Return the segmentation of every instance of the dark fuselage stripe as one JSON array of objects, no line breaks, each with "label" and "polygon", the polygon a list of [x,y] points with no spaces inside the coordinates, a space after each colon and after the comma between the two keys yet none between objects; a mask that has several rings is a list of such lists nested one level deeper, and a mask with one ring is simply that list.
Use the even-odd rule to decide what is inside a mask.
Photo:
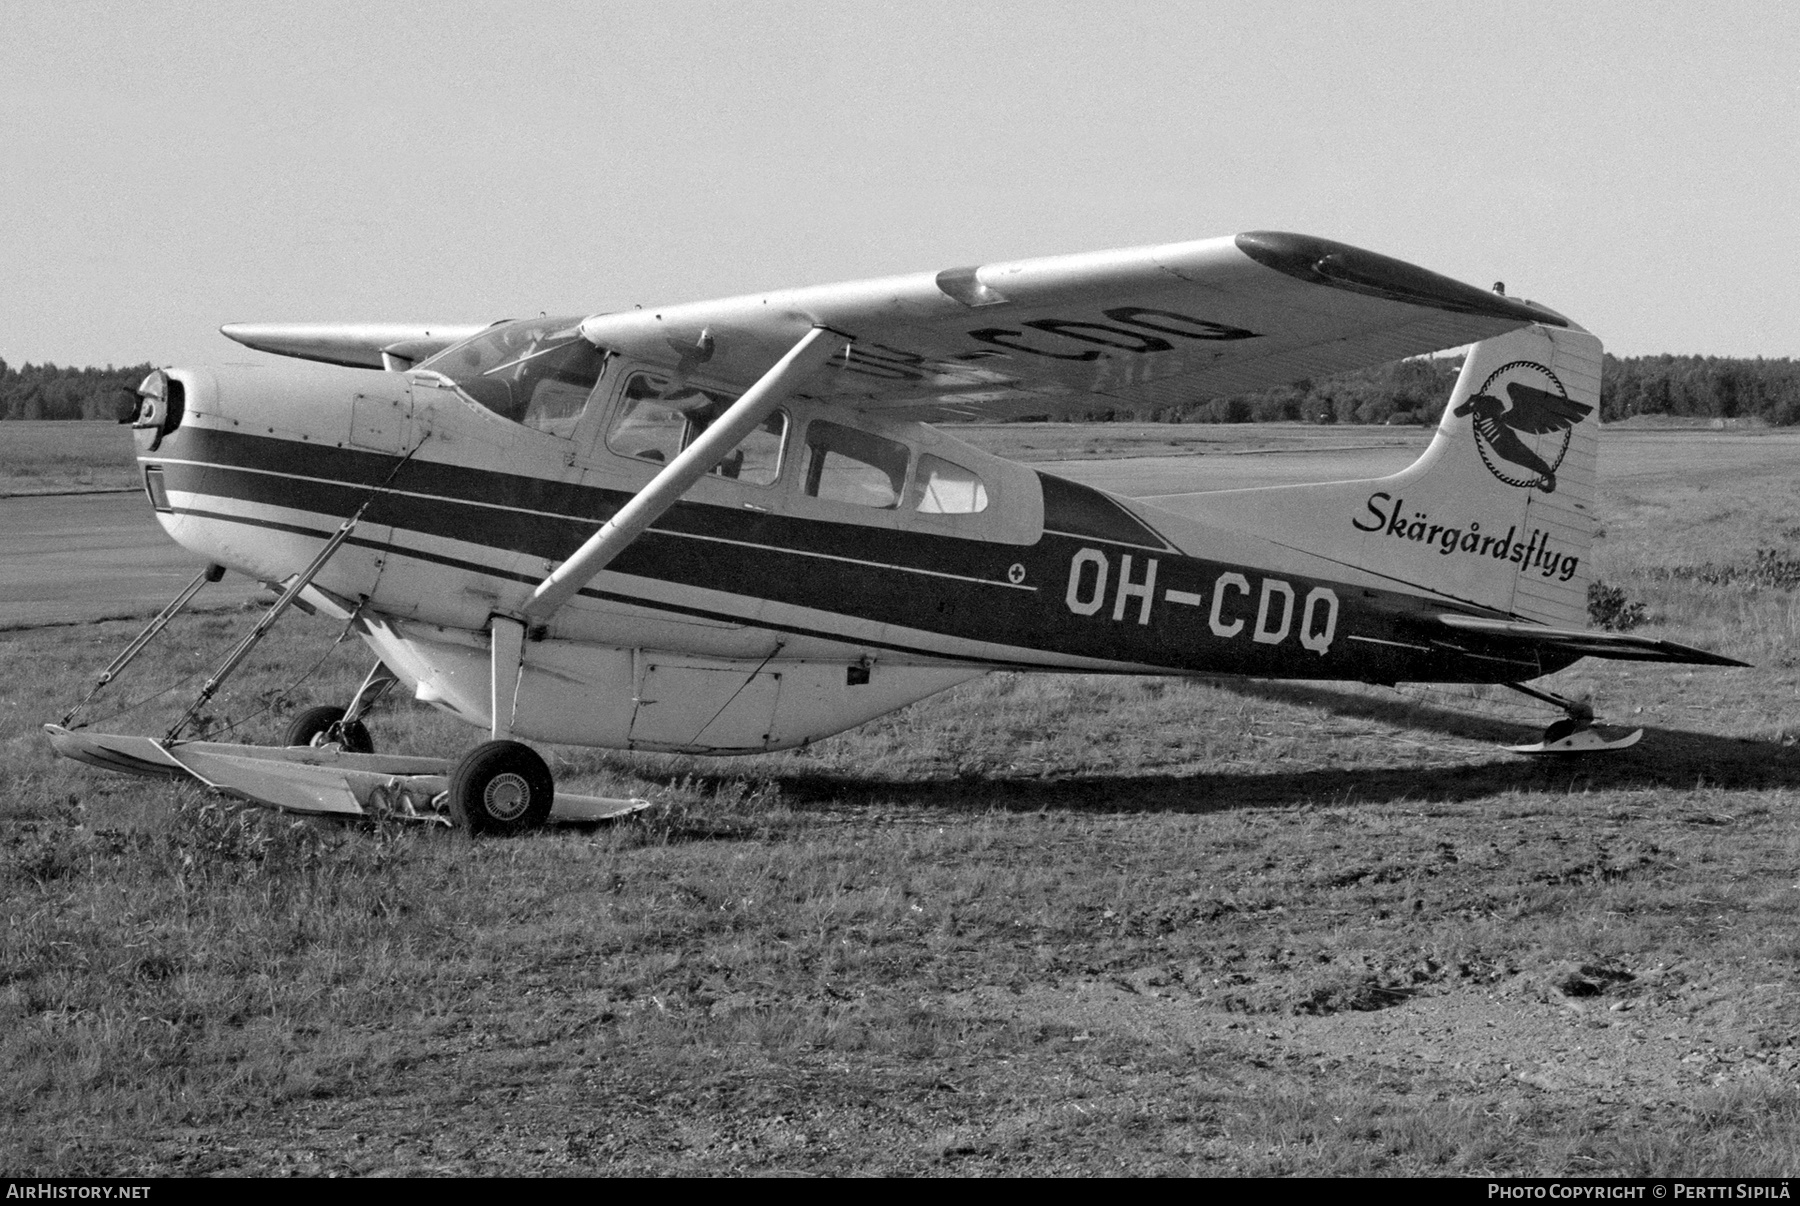
[{"label": "dark fuselage stripe", "polygon": [[[1001,669],[1029,669],[1033,664],[1015,659],[947,654],[941,649],[871,639],[861,636],[743,616],[629,594],[584,587],[579,593],[582,597],[628,605],[671,614],[822,639],[858,647],[877,648],[942,661]],[[388,541],[363,539],[353,535],[345,542],[354,546],[535,586],[539,579],[496,566],[459,559]],[[174,514],[327,540],[332,533],[324,529],[261,518],[229,514],[192,507],[177,507]],[[495,549],[504,554],[511,550]]]},{"label": "dark fuselage stripe", "polygon": [[[982,586],[1036,592],[1037,586],[952,573],[911,565],[841,555],[788,546],[779,546],[692,531],[653,525],[648,530],[667,537],[708,541],[739,546],[766,552],[836,561],[873,568],[951,579]],[[426,503],[483,508],[490,511],[529,516],[560,522],[572,517],[557,513],[389,488],[369,489],[368,494]],[[256,475],[281,481],[333,488],[345,486],[344,482],[302,475],[228,466],[230,472]],[[171,465],[211,468],[204,463],[171,458],[157,462],[156,469]]]},{"label": "dark fuselage stripe", "polygon": [[[1443,604],[1405,591],[1378,592],[1296,574],[1273,578],[1255,566],[1215,562],[1169,550],[1113,541],[1147,533],[1102,492],[1048,477],[1060,514],[1030,546],[737,508],[715,502],[681,501],[618,556],[608,570],[674,590],[703,591],[843,618],[848,628],[922,634],[918,644],[872,642],[806,624],[783,626],[758,618],[593,591],[590,596],[636,607],[972,664],[1020,665],[1010,658],[949,654],[946,647],[1041,654],[1050,663],[1273,677],[1427,681],[1493,681],[1496,664],[1464,653],[1516,653],[1512,641],[1472,640],[1473,649],[1419,653],[1402,647],[1410,637],[1430,645]],[[414,461],[384,490],[397,458],[191,427],[174,432],[164,447],[166,487],[187,506],[211,498],[336,518],[369,503],[363,522],[552,565],[567,559],[630,495],[628,491]],[[532,584],[539,578],[408,549],[406,555]],[[1360,634],[1399,639],[1381,646],[1349,639]]]}]

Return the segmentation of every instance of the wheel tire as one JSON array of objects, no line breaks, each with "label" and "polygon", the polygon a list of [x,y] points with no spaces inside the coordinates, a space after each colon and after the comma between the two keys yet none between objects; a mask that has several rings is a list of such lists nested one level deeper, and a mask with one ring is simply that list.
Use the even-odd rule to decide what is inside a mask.
[{"label": "wheel tire", "polygon": [[[331,740],[330,730],[342,721],[346,710],[335,706],[323,705],[307,709],[297,714],[287,727],[283,743],[288,746],[312,746],[326,744]],[[374,753],[373,741],[367,729],[359,720],[342,726],[340,743],[343,750],[350,753]]]},{"label": "wheel tire", "polygon": [[512,740],[489,741],[469,752],[457,765],[451,777],[448,804],[454,823],[472,834],[512,835],[527,832],[543,825],[549,817],[554,797],[554,778],[541,757],[532,748]]},{"label": "wheel tire", "polygon": [[1563,718],[1548,725],[1542,737],[1542,743],[1548,745],[1568,737],[1578,730],[1579,726],[1575,718]]}]

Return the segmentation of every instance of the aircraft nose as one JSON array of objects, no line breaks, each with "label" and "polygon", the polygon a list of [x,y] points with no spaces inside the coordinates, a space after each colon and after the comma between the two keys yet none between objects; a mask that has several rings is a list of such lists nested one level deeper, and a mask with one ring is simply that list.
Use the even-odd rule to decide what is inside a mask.
[{"label": "aircraft nose", "polygon": [[[169,533],[185,544],[183,518],[229,478],[249,473],[267,480],[293,470],[303,477],[323,472],[321,458],[334,449],[403,453],[412,450],[414,438],[410,385],[401,374],[324,365],[290,363],[158,369],[139,386],[139,404],[133,424],[146,494]],[[218,549],[194,549],[209,557],[228,561]]]},{"label": "aircraft nose", "polygon": [[[164,531],[193,553],[264,581],[282,581],[306,565],[317,552],[317,542],[367,498],[367,483],[391,469],[395,459],[360,454],[410,452],[414,435],[410,382],[401,374],[324,365],[280,363],[161,370],[144,383],[137,422],[145,489]],[[352,596],[373,587],[375,569],[347,551],[335,558],[327,584]]]},{"label": "aircraft nose", "polygon": [[412,409],[410,384],[402,374],[325,365],[287,362],[267,365],[223,365],[201,370],[172,370],[167,376],[183,386],[183,425],[198,432],[220,433],[198,441],[217,445],[221,438],[290,441],[327,447],[351,447],[374,451],[403,451],[410,447]]}]

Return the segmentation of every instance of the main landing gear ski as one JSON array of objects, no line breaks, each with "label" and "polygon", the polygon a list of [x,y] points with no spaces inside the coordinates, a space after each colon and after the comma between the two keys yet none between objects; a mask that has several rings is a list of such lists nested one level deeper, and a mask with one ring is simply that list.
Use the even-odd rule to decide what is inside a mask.
[{"label": "main landing gear ski", "polygon": [[134,660],[207,583],[219,581],[223,568],[209,564],[101,675],[85,698],[45,731],[59,755],[103,769],[154,778],[188,779],[216,792],[291,812],[457,824],[473,834],[518,835],[551,823],[592,823],[626,816],[649,807],[647,799],[596,797],[556,791],[552,773],[537,752],[516,741],[489,741],[456,762],[439,758],[376,754],[363,718],[399,679],[378,660],[346,707],[318,706],[302,712],[289,724],[281,747],[265,747],[182,738],[182,733],[348,536],[358,517],[352,516],[210,677],[184,715],[161,739],[72,730],[80,713]]},{"label": "main landing gear ski", "polygon": [[1608,736],[1595,726],[1592,706],[1583,701],[1575,700],[1515,683],[1504,684],[1520,693],[1561,708],[1565,713],[1565,717],[1550,724],[1537,743],[1504,747],[1511,752],[1530,755],[1569,754],[1618,751],[1634,745],[1642,738],[1644,730],[1639,728],[1619,736]]}]

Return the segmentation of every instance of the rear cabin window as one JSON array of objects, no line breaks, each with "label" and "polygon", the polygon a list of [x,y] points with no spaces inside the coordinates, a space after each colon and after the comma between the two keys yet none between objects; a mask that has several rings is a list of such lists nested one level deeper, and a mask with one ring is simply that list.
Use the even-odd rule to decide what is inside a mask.
[{"label": "rear cabin window", "polygon": [[[670,462],[724,412],[735,399],[727,395],[679,384],[661,375],[639,372],[627,378],[618,410],[605,440],[614,453],[659,464]],[[768,486],[778,480],[788,421],[785,412],[776,411],[751,433],[711,472],[718,476],[757,486]]]},{"label": "rear cabin window", "polygon": [[895,509],[900,505],[908,464],[908,449],[904,444],[849,427],[821,420],[808,424],[806,440],[805,493],[814,497],[879,509]]},{"label": "rear cabin window", "polygon": [[925,514],[968,514],[984,511],[988,505],[988,494],[984,482],[970,470],[933,455],[923,453],[919,460],[909,501],[911,508]]}]

